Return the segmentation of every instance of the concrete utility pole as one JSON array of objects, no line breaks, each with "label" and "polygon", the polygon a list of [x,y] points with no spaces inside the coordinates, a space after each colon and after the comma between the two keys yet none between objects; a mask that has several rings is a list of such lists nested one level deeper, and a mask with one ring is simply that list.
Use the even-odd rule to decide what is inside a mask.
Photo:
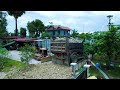
[{"label": "concrete utility pole", "polygon": [[108,27],[109,25],[109,31],[111,28],[111,24],[114,24],[112,23],[111,23],[111,19],[113,16],[114,15],[109,15],[107,16],[109,20]]}]

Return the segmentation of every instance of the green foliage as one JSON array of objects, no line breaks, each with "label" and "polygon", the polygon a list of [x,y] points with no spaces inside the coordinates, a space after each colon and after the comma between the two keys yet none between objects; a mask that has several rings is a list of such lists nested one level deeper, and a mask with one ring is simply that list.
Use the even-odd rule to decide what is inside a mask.
[{"label": "green foliage", "polygon": [[79,33],[74,29],[72,32],[71,37],[75,38],[78,37]]},{"label": "green foliage", "polygon": [[120,44],[119,41],[120,43],[119,35],[120,35],[118,31],[117,33],[118,28],[112,27],[111,26],[111,30],[104,32],[99,32],[94,34],[95,42],[94,43],[95,49],[94,49],[99,55],[106,56],[106,62],[108,69],[109,69],[111,61],[118,60],[120,59],[118,59],[120,56],[119,57],[120,50],[119,52],[120,48]]},{"label": "green foliage", "polygon": [[7,25],[6,13],[1,11],[0,12],[0,37],[5,36],[9,35],[8,34],[6,27]]},{"label": "green foliage", "polygon": [[82,33],[78,35],[79,38],[83,39],[87,38],[86,37],[85,33]]},{"label": "green foliage", "polygon": [[31,46],[26,44],[24,47],[20,48],[21,54],[20,52],[21,57],[21,61],[26,64],[28,64],[31,59],[35,57],[35,54],[36,50]]},{"label": "green foliage", "polygon": [[46,37],[50,38],[53,37],[45,32],[42,32],[42,39],[45,39]]},{"label": "green foliage", "polygon": [[25,12],[26,11],[7,11],[9,15],[13,16],[15,19],[16,27],[15,31],[15,35],[18,36],[18,35],[17,22],[18,17],[22,16]]},{"label": "green foliage", "polygon": [[10,32],[9,35],[10,36],[15,36],[15,33]]},{"label": "green foliage", "polygon": [[27,32],[26,28],[22,28],[21,26],[20,31],[20,36],[22,37],[26,37],[26,30]]},{"label": "green foliage", "polygon": [[35,37],[35,38],[40,36],[40,32],[41,34],[44,30],[45,32],[45,27],[42,21],[38,19],[35,20],[31,22],[28,22],[27,24],[27,28],[31,37]]},{"label": "green foliage", "polygon": [[0,66],[0,70],[4,68],[4,64],[6,63],[5,58],[9,57],[8,56],[8,51],[4,48],[1,47],[3,45],[0,45]]},{"label": "green foliage", "polygon": [[21,16],[26,12],[24,11],[7,11],[9,15],[14,16],[14,18],[17,18]]},{"label": "green foliage", "polygon": [[[90,53],[91,54],[93,55],[91,56],[96,55],[94,56],[99,55],[101,57],[105,57],[107,58],[103,60],[106,60],[106,63],[109,68],[109,66],[112,59],[112,61],[117,60],[119,60],[120,58],[120,32],[118,32],[118,28],[112,26],[111,29],[111,30],[104,32],[96,32],[92,34],[90,33],[85,33],[79,34],[79,37],[85,39],[84,46],[84,54],[87,55]],[[90,42],[93,38],[94,42],[92,43]]]},{"label": "green foliage", "polygon": [[23,63],[18,61],[7,58],[4,58],[4,62],[6,63],[3,64],[3,68],[0,69],[0,71],[4,72],[8,72],[12,69],[10,68],[14,68],[13,67],[17,70],[19,70],[26,67],[26,64]]},{"label": "green foliage", "polygon": [[88,43],[84,43],[84,53],[85,55],[94,54],[94,49],[92,44]]},{"label": "green foliage", "polygon": [[93,38],[93,34],[91,33],[82,33],[77,36],[80,38],[90,40]]}]

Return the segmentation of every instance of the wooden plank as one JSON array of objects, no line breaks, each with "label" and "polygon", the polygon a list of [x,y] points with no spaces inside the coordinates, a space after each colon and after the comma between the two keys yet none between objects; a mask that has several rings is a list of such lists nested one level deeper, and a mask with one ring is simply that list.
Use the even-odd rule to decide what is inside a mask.
[{"label": "wooden plank", "polygon": [[49,61],[52,61],[52,57],[50,56],[46,57],[41,58],[41,63]]}]

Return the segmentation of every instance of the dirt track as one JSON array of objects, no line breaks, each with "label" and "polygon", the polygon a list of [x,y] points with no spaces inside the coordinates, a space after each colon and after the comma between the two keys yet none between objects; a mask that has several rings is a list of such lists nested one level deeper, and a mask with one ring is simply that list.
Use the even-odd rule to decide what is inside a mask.
[{"label": "dirt track", "polygon": [[55,64],[51,62],[47,62],[47,63],[38,64],[33,67],[32,67],[28,70],[19,72],[14,74],[9,78],[11,79],[71,79],[72,76],[71,75],[72,73],[71,68],[66,66],[62,65]]}]

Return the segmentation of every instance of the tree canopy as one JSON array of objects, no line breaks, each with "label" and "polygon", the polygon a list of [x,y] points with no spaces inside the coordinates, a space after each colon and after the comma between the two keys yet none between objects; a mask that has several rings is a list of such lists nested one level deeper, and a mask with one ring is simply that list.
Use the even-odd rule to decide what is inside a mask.
[{"label": "tree canopy", "polygon": [[32,22],[28,22],[27,24],[27,28],[31,37],[35,37],[35,38],[40,36],[41,33],[45,31],[45,27],[42,21],[38,19],[34,20]]},{"label": "tree canopy", "polygon": [[8,34],[6,27],[7,26],[6,13],[1,11],[0,12],[0,34],[1,38],[3,36],[9,35]]},{"label": "tree canopy", "polygon": [[20,36],[22,37],[26,37],[26,30],[27,32],[26,28],[21,27],[20,30]]},{"label": "tree canopy", "polygon": [[71,37],[75,38],[78,37],[79,33],[78,34],[77,30],[73,29],[75,30],[72,30],[72,32]]},{"label": "tree canopy", "polygon": [[18,36],[18,35],[17,22],[18,17],[20,17],[26,12],[24,11],[7,11],[9,15],[14,17],[15,19],[16,28],[15,31],[15,35]]},{"label": "tree canopy", "polygon": [[119,28],[120,29],[119,27],[111,26],[111,29],[110,30],[101,32],[87,33],[76,34],[76,31],[74,31],[73,37],[75,36],[76,38],[76,36],[80,38],[84,39],[84,55],[92,54],[92,58],[93,60],[94,56],[98,55],[100,57],[105,57],[105,59],[103,59],[107,62],[106,63],[108,70],[112,61],[115,61],[120,59],[120,32]]}]

